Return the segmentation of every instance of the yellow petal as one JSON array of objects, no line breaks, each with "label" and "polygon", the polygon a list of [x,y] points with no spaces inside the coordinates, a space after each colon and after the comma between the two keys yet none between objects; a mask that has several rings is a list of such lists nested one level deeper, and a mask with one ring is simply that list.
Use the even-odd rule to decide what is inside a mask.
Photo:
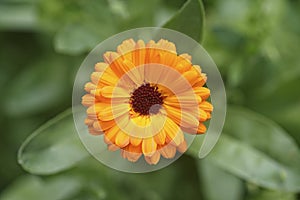
[{"label": "yellow petal", "polygon": [[143,139],[142,144],[142,151],[144,155],[148,156],[152,156],[157,150],[157,145],[153,138],[154,137],[149,137],[151,138],[147,138]]},{"label": "yellow petal", "polygon": [[128,92],[122,88],[118,87],[108,86],[106,86],[101,89],[101,94],[103,97],[110,98],[129,98],[130,96],[129,92]]},{"label": "yellow petal", "polygon": [[[103,73],[99,81],[99,84],[105,86],[109,85],[114,86],[116,85],[119,79],[115,73],[114,73],[110,67],[107,67],[105,71]],[[100,73],[99,71],[98,73]]]},{"label": "yellow petal", "polygon": [[116,145],[122,148],[123,147],[127,146],[129,143],[129,135],[128,135],[122,131],[121,130],[117,133],[116,137],[115,142]]},{"label": "yellow petal", "polygon": [[202,122],[207,120],[207,115],[205,111],[201,109],[199,109],[199,114],[200,112],[199,117],[199,121],[201,121]]},{"label": "yellow petal", "polygon": [[170,142],[176,146],[177,146],[184,141],[184,136],[182,131],[179,127],[174,121],[169,118],[167,118],[165,125],[166,139]]},{"label": "yellow petal", "polygon": [[130,110],[130,108],[129,104],[124,103],[122,104],[116,105],[112,105],[106,104],[106,106],[103,106],[99,111],[98,116],[100,120],[105,121],[109,121],[114,119],[120,116],[125,114],[126,113]]}]

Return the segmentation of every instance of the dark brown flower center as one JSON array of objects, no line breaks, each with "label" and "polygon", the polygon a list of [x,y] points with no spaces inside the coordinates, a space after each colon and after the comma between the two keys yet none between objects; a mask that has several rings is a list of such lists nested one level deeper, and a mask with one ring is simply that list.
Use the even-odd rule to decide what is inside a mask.
[{"label": "dark brown flower center", "polygon": [[130,100],[131,105],[134,111],[142,115],[157,114],[159,111],[163,102],[163,98],[161,94],[156,86],[152,86],[148,83],[145,83],[136,89],[132,94]]}]

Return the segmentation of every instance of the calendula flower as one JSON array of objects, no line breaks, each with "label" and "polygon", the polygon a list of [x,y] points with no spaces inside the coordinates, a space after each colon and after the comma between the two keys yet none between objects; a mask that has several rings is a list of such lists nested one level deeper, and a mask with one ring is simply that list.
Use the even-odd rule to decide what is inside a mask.
[{"label": "calendula flower", "polygon": [[87,93],[82,98],[82,104],[87,107],[87,116],[85,123],[88,127],[90,134],[97,135],[103,134],[104,140],[108,146],[108,150],[114,151],[120,149],[123,157],[133,162],[137,161],[140,157],[144,157],[147,163],[152,164],[157,164],[161,156],[168,159],[174,158],[177,151],[181,153],[185,152],[187,148],[184,132],[192,134],[201,134],[206,132],[206,126],[202,123],[211,118],[211,114],[213,107],[207,100],[210,95],[210,90],[204,86],[208,77],[202,72],[200,66],[192,64],[191,57],[187,54],[178,55],[174,44],[166,40],[161,39],[157,42],[151,41],[145,44],[142,40],[135,41],[132,39],[128,39],[118,46],[116,52],[106,52],[103,56],[104,61],[100,62],[95,65],[95,70],[91,75],[91,82],[86,83],[85,88]]}]

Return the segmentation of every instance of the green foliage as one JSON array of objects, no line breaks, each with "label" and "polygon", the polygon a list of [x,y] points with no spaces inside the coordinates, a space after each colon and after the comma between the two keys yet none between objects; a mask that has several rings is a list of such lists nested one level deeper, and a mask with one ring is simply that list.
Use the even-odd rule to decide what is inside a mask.
[{"label": "green foliage", "polygon": [[[167,21],[164,27],[176,30],[189,36],[200,43],[202,40],[203,35],[204,15],[204,9],[202,3],[202,1],[198,0],[188,0],[182,7],[171,19]],[[191,13],[196,13],[194,14],[200,15],[191,18]],[[189,24],[191,25],[186,25]]]},{"label": "green foliage", "polygon": [[[267,0],[215,0],[211,1],[189,0],[153,0],[88,0],[63,1],[57,0],[22,0],[14,1],[2,0],[0,4],[0,85],[3,96],[0,100],[0,152],[3,168],[0,172],[0,187],[6,186],[0,196],[0,200],[37,199],[154,199],[202,199],[213,200],[226,199],[267,200],[271,199],[296,200],[300,190],[300,124],[299,88],[300,72],[299,63],[300,5],[299,1]],[[225,83],[229,106],[223,133],[214,149],[205,159],[198,160],[198,152],[201,138],[197,137],[187,154],[170,166],[159,171],[146,174],[125,174],[108,168],[91,158],[81,143],[74,128],[70,107],[70,102],[74,76],[86,53],[109,36],[124,30],[146,26],[160,26],[170,28],[184,33],[201,43],[204,34],[203,44],[218,66]],[[25,171],[35,175],[25,175],[16,164],[17,149],[28,134],[45,122],[48,121],[27,138],[19,150],[18,162]],[[67,111],[52,118],[63,110]],[[206,12],[204,28],[204,7]]]},{"label": "green foliage", "polygon": [[55,118],[51,120],[45,124],[32,134],[22,145],[19,150],[18,160],[22,167],[29,172],[36,174],[52,174],[69,168],[76,164],[79,161],[87,157],[88,153],[83,147],[76,133],[75,129],[71,110],[66,111]]},{"label": "green foliage", "polygon": [[198,168],[201,184],[201,188],[203,189],[204,199],[211,200],[217,200],[224,199],[237,200],[242,199],[244,192],[244,184],[242,180],[232,174],[225,171],[207,159],[203,159],[198,161]]}]

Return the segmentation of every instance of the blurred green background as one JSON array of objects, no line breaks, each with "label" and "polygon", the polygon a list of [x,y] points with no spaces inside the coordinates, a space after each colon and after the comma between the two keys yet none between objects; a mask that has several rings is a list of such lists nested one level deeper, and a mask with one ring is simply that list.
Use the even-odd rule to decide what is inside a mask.
[{"label": "blurred green background", "polygon": [[[239,200],[293,200],[300,199],[300,72],[300,0],[206,0],[202,2],[198,0],[46,0],[0,0],[0,86],[2,94],[0,100],[0,153],[1,157],[0,178],[0,200],[27,200],[43,199],[47,200],[88,199],[147,199],[151,200],[170,199]],[[65,112],[39,129],[23,146],[17,159],[17,152],[23,141],[39,127],[71,106],[72,87],[75,75],[82,61],[89,51],[104,39],[118,32],[132,28],[147,26],[162,26],[175,29],[189,35],[202,44],[215,61],[222,75],[226,88],[228,103],[228,110],[224,131],[217,145],[207,158],[199,160],[197,156],[197,149],[193,145],[188,153],[171,165],[159,171],[146,174],[131,174],[121,173],[101,165],[89,156],[79,142],[73,127],[70,111]]]}]

